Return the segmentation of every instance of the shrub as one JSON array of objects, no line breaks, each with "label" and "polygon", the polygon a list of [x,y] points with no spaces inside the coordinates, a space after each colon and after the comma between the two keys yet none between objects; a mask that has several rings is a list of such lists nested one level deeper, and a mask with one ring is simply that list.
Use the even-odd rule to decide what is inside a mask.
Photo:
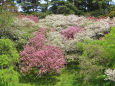
[{"label": "shrub", "polygon": [[107,15],[112,18],[115,17],[115,11],[112,11]]},{"label": "shrub", "polygon": [[12,33],[11,35],[12,30],[11,32],[11,26],[13,22],[14,15],[7,12],[5,13],[1,13],[0,16],[0,26],[3,26],[1,27],[0,28],[0,38],[4,36],[5,37],[10,37],[14,34]]},{"label": "shrub", "polygon": [[62,32],[62,35],[68,39],[73,39],[76,33],[80,32],[82,29],[79,27],[78,26],[74,27],[71,26],[71,27],[66,28],[68,29],[62,30],[61,34]]},{"label": "shrub", "polygon": [[47,40],[51,41],[52,45],[59,47],[63,49],[65,49],[65,43],[64,45],[65,38],[59,33],[61,32],[53,31],[52,32],[48,32],[47,35]]},{"label": "shrub", "polygon": [[[81,55],[79,59],[79,64],[80,70],[79,75],[81,76],[78,78],[83,80],[83,83],[80,83],[84,86],[87,84],[92,85],[90,86],[94,85],[94,83],[98,86],[98,85],[105,86],[106,86],[106,83],[108,83],[108,85],[107,86],[109,86],[111,83],[112,82],[104,81],[105,76],[104,75],[103,69],[104,71],[108,65],[109,61],[110,63],[109,54],[102,45],[103,45],[101,41],[100,43],[100,40],[95,40],[97,41],[86,41],[83,43],[78,43],[79,48],[81,53]],[[97,82],[100,81],[100,83]]]},{"label": "shrub", "polygon": [[32,33],[36,31],[37,31],[38,28],[37,23],[36,23],[28,18],[23,17],[25,18],[20,18],[20,19],[15,16],[17,15],[10,13],[12,14],[8,13],[2,13],[0,17],[0,26],[3,26],[1,27],[0,28],[0,38],[8,38],[12,40],[16,46],[17,49],[20,50],[24,47],[21,46],[25,45],[28,39],[34,35]]},{"label": "shrub", "polygon": [[92,16],[99,17],[97,16],[101,17],[99,16],[105,16],[106,12],[105,14],[105,10],[101,9],[102,10],[97,10],[90,12],[90,15]]},{"label": "shrub", "polygon": [[17,72],[13,69],[16,68],[16,65],[19,61],[19,56],[17,51],[12,42],[8,39],[0,39],[0,86],[10,86],[15,85],[18,81],[18,76],[19,78],[18,72]]},{"label": "shrub", "polygon": [[17,85],[19,81],[19,76],[18,72],[14,71],[14,68],[12,67],[9,68],[0,70],[0,86],[19,86]]},{"label": "shrub", "polygon": [[106,15],[112,18],[115,17],[115,7],[113,7],[115,6],[111,7],[109,14]]},{"label": "shrub", "polygon": [[4,12],[0,14],[0,26],[4,27],[5,26],[11,26],[13,21],[13,16],[15,15],[9,12]]},{"label": "shrub", "polygon": [[115,68],[115,62],[114,64],[115,60],[115,52],[114,54],[115,50],[115,39],[114,41],[115,37],[115,33],[114,35],[115,31],[115,27],[112,27],[110,33],[106,35],[105,36],[102,40],[104,40],[103,45],[107,53],[108,51],[109,55],[109,60],[110,60],[109,64],[110,64],[112,68]]},{"label": "shrub", "polygon": [[29,18],[24,17],[22,18],[18,18],[18,17],[14,19],[13,25],[16,27],[29,27],[35,24],[35,22],[34,21],[29,19]]},{"label": "shrub", "polygon": [[115,69],[111,70],[113,69],[108,69],[105,71],[105,75],[108,77],[104,80],[110,80],[115,82]]},{"label": "shrub", "polygon": [[21,72],[24,73],[30,73],[30,71],[34,70],[35,75],[36,73],[41,75],[42,74],[55,72],[59,72],[60,68],[63,68],[65,63],[64,54],[63,56],[63,51],[60,49],[54,46],[50,45],[46,45],[45,42],[45,37],[43,33],[43,29],[40,29],[32,39],[30,39],[24,48],[24,49],[21,53],[20,51],[21,61]]},{"label": "shrub", "polygon": [[[114,50],[115,42],[114,44],[115,40],[114,42],[115,35],[113,33],[115,32],[115,28],[111,28],[111,32],[105,36],[105,37],[101,39],[103,40],[93,40],[91,41],[87,40],[81,43],[78,43],[77,48],[78,46],[78,50],[80,50],[81,54],[80,59],[79,57],[79,62],[80,72],[78,72],[82,75],[79,77],[85,81],[89,80],[88,81],[87,83],[89,83],[89,84],[93,82],[93,81],[97,82],[96,81],[100,80],[102,81],[102,85],[105,86],[106,86],[106,82],[107,83],[109,84],[107,86],[111,85],[114,82],[112,82],[114,79],[114,70],[107,69],[109,68],[107,67],[112,68],[114,68],[115,66],[114,60],[115,61],[114,55],[115,57],[114,53],[115,49]],[[104,69],[105,71],[106,69],[105,74],[107,77],[106,79],[112,81],[104,81],[105,76],[104,75]]]},{"label": "shrub", "polygon": [[79,17],[74,15],[70,15],[66,16],[62,15],[51,15],[47,16],[45,19],[41,19],[39,22],[39,27],[45,27],[47,30],[47,28],[50,29],[54,28],[58,31],[60,31],[68,27],[69,26],[78,26],[78,22],[77,24],[78,21],[83,19],[83,17]]},{"label": "shrub", "polygon": [[38,17],[40,19],[44,18],[52,13],[48,12],[35,12],[31,14],[33,14],[33,15]]},{"label": "shrub", "polygon": [[28,16],[21,15],[17,17],[23,19],[23,18],[27,18],[35,22],[36,24],[38,21],[38,17],[31,15],[32,16],[26,15]]},{"label": "shrub", "polygon": [[[63,16],[65,15],[50,15],[45,18],[46,19],[41,19],[38,24],[39,27],[43,27],[49,31],[48,34],[48,40],[50,40],[53,45],[60,46],[61,44],[61,48],[62,48],[66,51],[68,52],[69,51],[71,52],[76,50],[76,43],[80,41],[82,41],[86,39],[97,39],[104,35],[105,33],[109,32],[110,28],[109,23],[105,20],[107,19],[98,19],[98,21],[92,20],[94,19],[88,19],[82,16],[80,17],[73,15]],[[70,33],[66,33],[66,36],[72,33],[69,32],[72,32],[73,36],[71,40],[67,40],[67,39],[68,38],[62,35],[62,39],[61,36],[59,38],[60,33],[64,31],[65,32],[67,27],[79,27],[83,28],[83,30],[81,33],[80,31],[77,33],[71,31],[74,31],[70,29],[68,32]],[[54,27],[55,31],[56,32],[51,32]],[[67,38],[65,39],[63,39],[63,37]],[[70,36],[69,38],[71,38]],[[50,34],[51,33],[53,34]],[[101,34],[103,35],[100,35]]]},{"label": "shrub", "polygon": [[[0,66],[3,67],[8,67],[14,64],[19,61],[18,58],[19,60],[19,56],[17,51],[12,42],[8,39],[0,39],[0,63],[1,61]],[[4,58],[4,59],[3,60],[3,58]]]}]

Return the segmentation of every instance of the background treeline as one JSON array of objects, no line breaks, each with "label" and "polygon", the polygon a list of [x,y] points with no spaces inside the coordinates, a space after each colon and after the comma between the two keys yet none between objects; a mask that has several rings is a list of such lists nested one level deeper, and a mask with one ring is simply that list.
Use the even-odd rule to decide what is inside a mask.
[{"label": "background treeline", "polygon": [[[17,8],[17,5],[21,5],[22,13],[26,13],[33,14],[40,17],[41,18],[45,17],[46,15],[53,14],[67,14],[65,15],[70,14],[82,15],[93,16],[115,16],[115,11],[114,13],[115,5],[109,4],[113,1],[111,0],[0,0],[0,12],[9,11],[13,12],[17,12],[19,6]],[[45,1],[44,2],[44,3],[41,2]]]}]

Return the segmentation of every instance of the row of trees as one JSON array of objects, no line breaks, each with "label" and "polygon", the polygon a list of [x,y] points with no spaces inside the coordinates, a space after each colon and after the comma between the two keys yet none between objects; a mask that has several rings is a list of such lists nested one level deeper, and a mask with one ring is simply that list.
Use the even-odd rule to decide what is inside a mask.
[{"label": "row of trees", "polygon": [[[21,7],[23,11],[24,12],[28,13],[29,12],[38,12],[39,8],[42,12],[46,12],[49,11],[55,14],[73,14],[71,13],[78,14],[82,14],[84,12],[88,12],[97,11],[101,13],[104,13],[108,11],[110,7],[110,4],[109,3],[113,0],[0,0],[0,9],[1,11],[6,10],[11,11],[15,11],[17,10],[16,3],[20,5],[21,5]],[[45,3],[41,3],[42,1],[47,2]]]}]

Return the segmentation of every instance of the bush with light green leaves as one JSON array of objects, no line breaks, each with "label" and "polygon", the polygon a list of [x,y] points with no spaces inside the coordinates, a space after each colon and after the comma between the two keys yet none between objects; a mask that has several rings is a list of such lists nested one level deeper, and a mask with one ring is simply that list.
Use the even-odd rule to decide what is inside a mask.
[{"label": "bush with light green leaves", "polygon": [[[85,86],[87,83],[87,86],[113,86],[114,82],[110,80],[103,80],[106,78],[104,74],[105,70],[109,69],[107,68],[114,69],[115,67],[115,52],[114,54],[115,50],[115,28],[113,28],[115,27],[111,28],[111,30],[109,34],[105,35],[106,36],[100,39],[102,40],[86,40],[83,42],[81,42],[77,43],[77,46],[81,54],[80,58],[79,59],[79,69],[80,67],[79,75],[80,75],[77,81],[78,81],[80,85]],[[84,81],[84,82],[80,84],[80,79]],[[101,83],[98,83],[99,82]]]},{"label": "bush with light green leaves", "polygon": [[11,40],[7,39],[0,39],[0,86],[16,86],[16,83],[18,83],[18,80],[19,74],[18,74],[16,65],[19,61],[19,55]]}]

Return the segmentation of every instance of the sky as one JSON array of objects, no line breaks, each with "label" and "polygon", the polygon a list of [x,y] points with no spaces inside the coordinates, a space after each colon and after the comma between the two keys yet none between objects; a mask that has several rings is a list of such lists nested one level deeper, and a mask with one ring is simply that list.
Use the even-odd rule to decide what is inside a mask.
[{"label": "sky", "polygon": [[111,0],[113,1],[111,2],[115,4],[115,0]]},{"label": "sky", "polygon": [[[18,11],[22,11],[21,6],[20,7],[17,3],[18,9]],[[115,4],[115,0],[112,0],[111,4]],[[45,3],[45,1],[43,0],[41,0],[41,3]]]}]

